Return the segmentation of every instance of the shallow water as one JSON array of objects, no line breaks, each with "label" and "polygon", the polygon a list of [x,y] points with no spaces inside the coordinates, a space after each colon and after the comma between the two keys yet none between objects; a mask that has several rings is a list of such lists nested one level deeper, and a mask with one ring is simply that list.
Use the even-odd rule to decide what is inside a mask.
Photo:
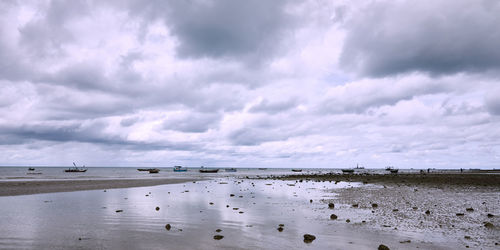
[{"label": "shallow water", "polygon": [[[322,200],[332,198],[336,194],[325,191],[339,188],[360,185],[356,183],[306,182],[237,179],[230,177],[192,183],[121,189],[68,192],[5,197],[0,197],[0,248],[5,249],[285,249],[375,249],[379,244],[396,245],[401,237],[368,229],[341,221],[333,221],[328,218],[332,212]],[[304,233],[315,234],[317,239],[308,245],[302,241]],[[225,236],[221,241],[212,239],[217,234]],[[277,230],[279,224],[285,224],[283,233]],[[173,227],[168,231],[164,228],[168,222]],[[434,248],[445,249],[445,246],[433,244]],[[423,247],[417,243],[408,248]],[[218,234],[215,229],[223,229]],[[117,213],[118,208],[124,212]],[[156,211],[157,205],[161,210]]]}]

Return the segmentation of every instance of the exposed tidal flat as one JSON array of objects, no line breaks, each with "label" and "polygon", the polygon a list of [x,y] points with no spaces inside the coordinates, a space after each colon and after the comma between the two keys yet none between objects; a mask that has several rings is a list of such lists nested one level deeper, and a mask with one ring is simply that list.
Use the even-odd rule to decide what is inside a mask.
[{"label": "exposed tidal flat", "polygon": [[[113,186],[105,189],[65,192],[0,197],[0,248],[5,249],[361,249],[376,249],[382,244],[393,249],[498,249],[499,238],[500,183],[495,181],[496,175],[483,175],[467,178],[462,175],[421,176],[416,174],[408,175],[323,175],[306,173],[299,175],[266,178],[263,170],[257,178],[254,172],[247,180],[245,172],[232,175],[223,173],[202,175],[190,173],[173,178],[147,176],[143,185],[151,181],[174,180],[183,183],[137,187]],[[56,180],[65,184],[87,180]],[[304,241],[305,234],[314,236],[314,240]],[[51,180],[34,180],[43,186]],[[457,178],[455,184],[449,186],[450,178]],[[126,183],[134,180],[122,179],[119,183]],[[114,182],[109,179],[92,181]],[[21,180],[0,182],[16,183]]]}]

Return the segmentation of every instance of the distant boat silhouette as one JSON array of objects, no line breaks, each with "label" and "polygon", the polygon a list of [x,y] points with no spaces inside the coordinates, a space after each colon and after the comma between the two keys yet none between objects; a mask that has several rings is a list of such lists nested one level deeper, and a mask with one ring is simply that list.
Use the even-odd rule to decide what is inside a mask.
[{"label": "distant boat silhouette", "polygon": [[69,168],[63,171],[66,172],[86,172],[87,170],[87,168],[86,170],[84,165],[82,168],[77,167],[75,163],[73,161],[74,168]]}]

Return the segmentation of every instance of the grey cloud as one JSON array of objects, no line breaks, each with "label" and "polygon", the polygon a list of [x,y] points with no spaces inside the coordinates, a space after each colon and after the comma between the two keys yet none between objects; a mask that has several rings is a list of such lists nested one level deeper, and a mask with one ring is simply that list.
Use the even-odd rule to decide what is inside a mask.
[{"label": "grey cloud", "polygon": [[266,99],[261,100],[259,103],[253,106],[249,109],[249,112],[253,113],[257,113],[261,112],[271,114],[275,114],[289,110],[295,108],[298,104],[298,103],[297,99],[293,98],[286,101],[280,102],[270,102]]},{"label": "grey cloud", "polygon": [[138,121],[139,121],[139,118],[137,117],[129,117],[131,118],[126,118],[121,120],[120,125],[123,127],[129,127],[133,125]]},{"label": "grey cloud", "polygon": [[500,51],[497,46],[500,42],[500,15],[500,1],[478,1],[458,0],[454,1],[440,0],[438,1],[389,1],[385,2],[377,1],[371,3],[364,9],[350,18],[345,25],[347,35],[340,60],[341,65],[344,69],[356,72],[360,75],[377,77],[416,71],[425,72],[435,75],[453,74],[459,72],[481,72],[498,69],[500,65]]},{"label": "grey cloud", "polygon": [[283,38],[294,24],[292,16],[286,12],[287,0],[271,1],[260,0],[254,1],[233,1],[229,0],[215,1],[208,1],[160,1],[144,3],[143,1],[133,1],[129,11],[131,15],[140,15],[152,19],[162,18],[179,40],[177,52],[180,57],[189,58],[220,58],[245,59],[251,62],[257,62],[274,54]]},{"label": "grey cloud", "polygon": [[183,114],[178,116],[174,116],[165,120],[163,124],[163,129],[183,132],[190,133],[202,133],[207,131],[212,128],[215,128],[221,118],[221,114],[197,113],[190,114]]},{"label": "grey cloud", "polygon": [[485,100],[487,111],[491,114],[496,116],[500,116],[500,89],[498,89],[491,91],[486,97],[486,102]]}]

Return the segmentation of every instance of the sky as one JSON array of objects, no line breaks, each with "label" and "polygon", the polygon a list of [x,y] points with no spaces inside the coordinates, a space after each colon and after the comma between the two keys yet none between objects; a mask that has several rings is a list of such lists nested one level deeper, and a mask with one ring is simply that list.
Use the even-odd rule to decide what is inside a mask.
[{"label": "sky", "polygon": [[160,1],[122,0],[24,1],[2,0],[0,7],[0,165],[34,165],[69,166],[72,162],[89,166],[160,166],[271,167],[338,168],[362,165],[368,168],[380,168],[391,165],[401,168],[500,168],[500,0],[427,0],[421,1],[387,0],[359,1],[211,0]]}]

